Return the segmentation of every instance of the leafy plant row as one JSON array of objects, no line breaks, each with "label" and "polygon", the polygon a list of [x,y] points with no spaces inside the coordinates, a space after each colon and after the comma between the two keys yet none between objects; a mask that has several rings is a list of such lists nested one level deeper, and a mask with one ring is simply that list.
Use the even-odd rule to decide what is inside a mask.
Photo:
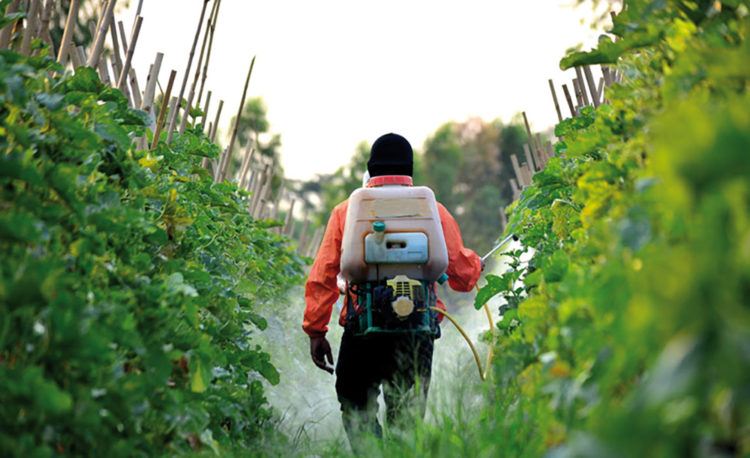
[{"label": "leafy plant row", "polygon": [[219,150],[195,127],[150,151],[135,149],[132,139],[150,133],[146,114],[129,108],[122,93],[100,83],[94,70],[82,67],[69,76],[44,51],[29,59],[11,51],[0,51],[0,342],[0,454],[7,456],[49,456],[59,454],[106,456],[160,455],[232,447],[249,447],[267,425],[269,415],[260,378],[277,383],[280,376],[253,337],[265,328],[265,320],[255,312],[259,304],[277,300],[280,291],[300,279],[302,263],[282,238],[266,230],[272,223],[253,220],[243,205],[244,194],[231,183],[214,184],[199,162],[205,157],[218,157]]},{"label": "leafy plant row", "polygon": [[553,456],[679,456],[746,455],[750,452],[750,183],[750,18],[748,1],[697,2],[625,0],[623,11],[614,18],[614,41],[603,36],[596,50],[565,57],[561,66],[602,63],[616,65],[625,77],[605,93],[610,104],[584,108],[578,117],[563,121],[556,127],[557,154],[511,207],[508,231],[519,235],[525,248],[534,249],[526,270],[514,252],[514,269],[500,276],[490,276],[477,300],[500,293],[508,300],[502,308],[490,401],[479,426],[487,439],[462,444],[461,453],[495,450],[509,456],[537,456],[549,451]]}]

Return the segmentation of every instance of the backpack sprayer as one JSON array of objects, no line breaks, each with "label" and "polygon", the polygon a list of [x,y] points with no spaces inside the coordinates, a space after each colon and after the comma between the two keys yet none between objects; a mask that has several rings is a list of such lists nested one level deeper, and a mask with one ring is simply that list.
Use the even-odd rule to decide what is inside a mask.
[{"label": "backpack sprayer", "polygon": [[[396,177],[373,177],[374,187],[356,189],[350,196],[342,242],[341,273],[348,284],[345,303],[347,328],[357,336],[388,333],[426,333],[439,336],[438,312],[454,323],[471,347],[482,379],[486,379],[486,371],[482,371],[478,355],[470,339],[453,317],[436,306],[437,300],[434,283],[444,283],[447,279],[448,255],[434,193],[429,188],[421,186],[407,186]],[[508,236],[483,257],[484,261],[515,236]],[[489,310],[485,303],[485,309],[493,334],[494,328]],[[487,368],[492,355],[489,351]]]},{"label": "backpack sprayer", "polygon": [[342,242],[341,271],[349,286],[346,296],[346,326],[356,335],[414,332],[438,334],[437,314],[430,309],[436,305],[437,299],[433,282],[446,280],[444,273],[448,265],[448,256],[434,194],[429,188],[421,186],[406,186],[398,179],[403,177],[373,177],[377,187],[356,189],[350,196]]}]

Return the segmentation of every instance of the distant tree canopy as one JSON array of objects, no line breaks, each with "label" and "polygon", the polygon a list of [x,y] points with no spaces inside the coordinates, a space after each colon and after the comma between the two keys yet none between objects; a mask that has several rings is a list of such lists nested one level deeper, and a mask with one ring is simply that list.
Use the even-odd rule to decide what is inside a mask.
[{"label": "distant tree canopy", "polygon": [[497,236],[503,229],[502,211],[513,199],[510,181],[513,175],[510,154],[522,155],[522,143],[525,139],[524,127],[518,122],[505,125],[501,121],[485,122],[478,118],[472,118],[465,122],[449,122],[439,127],[435,133],[426,140],[421,160],[423,184],[433,189],[437,199],[453,213],[461,229],[464,243],[476,251],[484,253],[490,249]]}]

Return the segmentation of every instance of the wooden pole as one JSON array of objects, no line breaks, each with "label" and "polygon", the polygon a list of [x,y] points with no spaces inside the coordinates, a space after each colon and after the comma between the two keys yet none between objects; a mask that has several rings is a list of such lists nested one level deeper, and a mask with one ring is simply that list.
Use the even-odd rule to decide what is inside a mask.
[{"label": "wooden pole", "polygon": [[110,25],[110,34],[113,47],[113,53],[114,57],[112,65],[114,71],[116,76],[120,74],[122,67],[123,62],[122,61],[120,50],[117,28],[114,18],[114,14],[112,14],[109,21]]},{"label": "wooden pole", "polygon": [[203,110],[203,114],[201,122],[202,128],[205,133],[206,124],[206,121],[209,109],[212,92],[208,90],[207,96]]},{"label": "wooden pole", "polygon": [[583,71],[585,75],[586,81],[591,95],[591,99],[595,108],[599,106],[599,96],[593,76],[589,66],[583,66]]},{"label": "wooden pole", "polygon": [[[184,95],[194,56],[197,43],[203,23],[208,2],[208,0],[204,0],[199,21],[198,24],[191,49],[181,88],[179,93],[177,110],[173,113],[171,113],[168,129],[168,136],[167,143],[170,144],[171,142],[174,129],[179,112],[182,107],[182,99]],[[187,117],[187,109],[185,115]]]},{"label": "wooden pole", "polygon": [[215,144],[215,141],[216,133],[218,129],[218,125],[224,102],[223,100],[220,100],[216,115],[213,124],[213,129],[210,133],[209,137],[211,142]]},{"label": "wooden pole", "polygon": [[73,43],[71,43],[71,48],[70,52],[73,58],[73,61],[77,69],[79,67],[85,66],[86,60],[85,52],[83,46],[77,46]]},{"label": "wooden pole", "polygon": [[305,213],[304,221],[298,241],[298,250],[302,253],[302,248],[306,245],[307,241],[307,234],[309,230],[310,222],[309,216]]},{"label": "wooden pole", "polygon": [[118,81],[118,88],[122,90],[126,82],[126,78],[130,69],[130,67],[139,33],[143,18],[141,16],[137,16],[135,24],[131,36],[130,43],[128,47],[126,59],[123,65]]},{"label": "wooden pole", "polygon": [[234,145],[238,132],[243,108],[245,101],[249,82],[255,62],[255,57],[253,57],[247,75],[243,91],[232,134],[228,148],[228,159],[224,165],[223,175],[226,175],[232,158]]},{"label": "wooden pole", "polygon": [[66,24],[57,59],[57,62],[64,66],[67,58],[75,27],[81,0],[71,0],[67,19],[66,20]]},{"label": "wooden pole", "polygon": [[580,91],[583,101],[582,105],[587,106],[591,104],[588,99],[585,88],[584,77],[583,78],[581,67],[577,66],[576,65],[575,70],[576,74]]},{"label": "wooden pole", "polygon": [[107,85],[111,85],[111,80],[109,74],[106,58],[100,58],[98,62],[98,72],[100,76],[102,83]]},{"label": "wooden pole", "polygon": [[160,111],[158,120],[155,127],[154,136],[152,141],[151,150],[155,149],[158,143],[168,106],[174,81],[176,76],[176,71],[172,69],[169,79],[165,93],[162,99],[162,103]]},{"label": "wooden pole", "polygon": [[283,232],[287,235],[289,235],[291,229],[290,228],[290,224],[293,220],[293,213],[296,201],[296,199],[292,198],[290,204],[290,206],[287,212],[284,223],[284,230]]},{"label": "wooden pole", "polygon": [[276,219],[278,218],[278,214],[280,202],[283,195],[285,180],[283,177],[276,198],[274,201],[273,209],[270,215],[271,219]]},{"label": "wooden pole", "polygon": [[32,38],[34,37],[35,31],[38,25],[37,17],[39,12],[41,0],[31,0],[30,8],[28,14],[26,22],[26,28],[24,32],[21,49],[21,53],[25,55],[30,55],[30,46]]},{"label": "wooden pole", "polygon": [[50,47],[51,53],[53,56],[55,55],[54,44],[49,31],[49,24],[51,17],[53,8],[55,4],[55,0],[47,0],[44,8],[41,15],[40,30],[40,34],[43,41]]},{"label": "wooden pole", "polygon": [[254,151],[252,144],[248,144],[248,149],[243,160],[242,166],[237,179],[238,187],[241,188],[243,184],[245,176],[253,155]]},{"label": "wooden pole", "polygon": [[523,174],[521,169],[517,158],[515,154],[511,154],[510,156],[513,169],[517,179],[521,187],[526,185],[525,175]]},{"label": "wooden pole", "polygon": [[205,81],[207,77],[207,72],[213,43],[213,39],[220,6],[222,0],[216,0],[214,12],[213,17],[211,21],[211,26],[210,30],[208,47],[207,52],[206,59],[202,73],[201,80],[200,88],[198,94],[198,104],[202,99],[202,95],[204,88]]},{"label": "wooden pole", "polygon": [[577,107],[581,107],[589,105],[586,103],[584,103],[584,98],[582,97],[586,94],[582,90],[581,86],[581,82],[579,79],[575,78],[573,80],[573,85],[577,101]]},{"label": "wooden pole", "polygon": [[576,117],[577,115],[570,93],[566,84],[562,85],[565,98],[567,103],[572,117]]},{"label": "wooden pole", "polygon": [[[539,165],[538,161],[533,157],[534,155],[531,148],[530,148],[529,144],[523,144],[523,148],[526,160],[526,162],[532,171],[536,170]],[[535,164],[536,161],[536,166]]]},{"label": "wooden pole", "polygon": [[558,116],[558,122],[562,122],[563,119],[554,86],[553,81],[554,80],[550,79],[548,81],[553,100],[557,116]]},{"label": "wooden pole", "polygon": [[541,161],[540,169],[544,169],[545,166],[548,159],[545,153],[543,141],[541,135],[538,131],[535,135],[537,148],[538,148],[537,153]]},{"label": "wooden pole", "polygon": [[[525,112],[522,112],[522,114],[526,131],[529,141],[529,143],[534,150],[537,150],[534,146],[534,138],[530,129],[530,126]],[[528,162],[533,171],[536,168],[534,162]],[[527,160],[531,159],[531,155],[527,155]]]},{"label": "wooden pole", "polygon": [[[12,32],[12,24],[7,24],[0,32],[0,49],[7,49],[10,44],[10,40]],[[17,12],[21,0],[13,0],[8,6],[5,14],[12,14]]]},{"label": "wooden pole", "polygon": [[113,11],[117,0],[109,0],[105,10],[103,10],[100,22],[100,25],[98,25],[94,39],[94,47],[86,66],[93,68],[97,68],[99,60],[109,26],[111,17],[113,17]]},{"label": "wooden pole", "polygon": [[164,54],[160,52],[157,52],[154,62],[149,73],[143,100],[140,109],[148,113],[152,120],[154,119],[153,108],[153,103],[159,74]]}]

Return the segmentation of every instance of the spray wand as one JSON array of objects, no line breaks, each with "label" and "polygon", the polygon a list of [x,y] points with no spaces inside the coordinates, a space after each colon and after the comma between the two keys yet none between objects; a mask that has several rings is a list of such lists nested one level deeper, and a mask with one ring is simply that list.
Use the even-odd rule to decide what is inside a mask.
[{"label": "spray wand", "polygon": [[[483,381],[487,378],[489,367],[493,354],[493,347],[491,344],[488,353],[484,371],[483,371],[479,357],[475,347],[466,333],[463,329],[453,317],[445,311],[436,307],[429,308],[447,317],[456,327],[468,343],[471,349],[477,365],[480,377]],[[485,255],[481,259],[483,265],[488,258],[511,240],[517,241],[518,237],[514,234],[510,234],[502,240]],[[492,335],[492,340],[494,343],[494,326],[490,312],[486,302],[483,305],[489,323],[490,331]],[[479,290],[478,284],[474,287]]]}]

